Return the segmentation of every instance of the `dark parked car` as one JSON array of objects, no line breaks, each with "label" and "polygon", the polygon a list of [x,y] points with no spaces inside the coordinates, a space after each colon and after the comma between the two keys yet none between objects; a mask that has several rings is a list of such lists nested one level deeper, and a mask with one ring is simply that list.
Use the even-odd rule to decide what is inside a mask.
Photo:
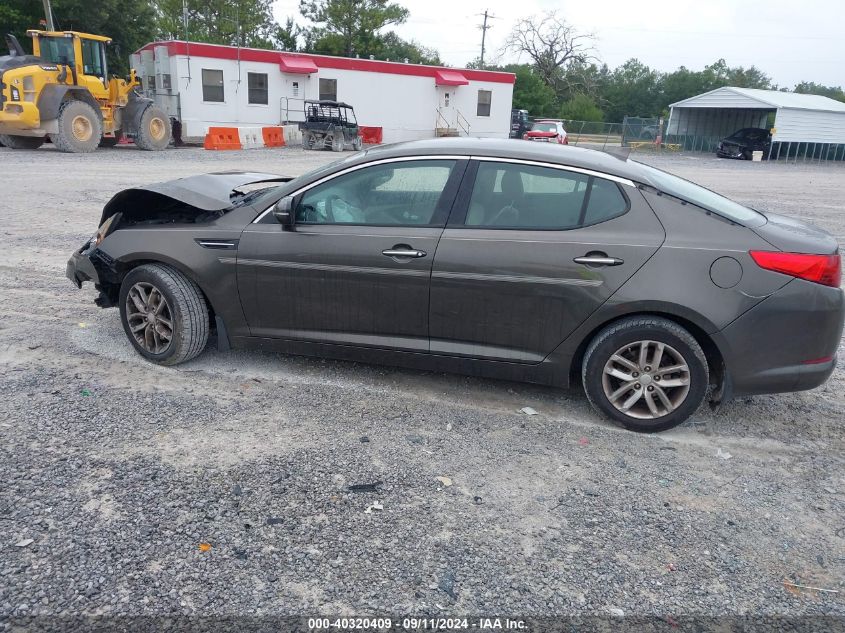
[{"label": "dark parked car", "polygon": [[250,347],[566,386],[581,382],[595,407],[632,430],[657,431],[685,421],[708,396],[713,403],[742,395],[809,389],[822,384],[833,371],[843,326],[840,256],[833,236],[797,220],[752,210],[692,183],[640,163],[589,150],[530,143],[458,138],[413,142],[370,149],[294,179],[247,173],[208,174],[120,192],[105,206],[99,231],[69,259],[67,274],[77,285],[93,280],[101,307],[117,306],[129,340],[141,356],[159,364],[175,365],[201,353],[214,329],[219,349]]},{"label": "dark parked car", "polygon": [[744,128],[734,133],[721,141],[718,146],[716,153],[718,157],[751,160],[753,151],[763,151],[763,158],[767,158],[771,144],[771,135],[769,130],[760,128]]}]

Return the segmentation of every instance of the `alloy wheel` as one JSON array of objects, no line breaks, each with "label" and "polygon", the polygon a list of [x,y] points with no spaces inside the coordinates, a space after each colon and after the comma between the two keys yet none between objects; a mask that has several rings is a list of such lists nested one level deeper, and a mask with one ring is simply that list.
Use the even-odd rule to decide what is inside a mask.
[{"label": "alloy wheel", "polygon": [[137,343],[148,352],[155,354],[160,354],[165,352],[171,344],[173,336],[173,321],[170,306],[161,291],[152,284],[147,282],[138,282],[132,286],[127,295],[126,302],[126,315],[130,330]]},{"label": "alloy wheel", "polygon": [[657,341],[644,340],[628,344],[620,348],[612,355],[603,368],[602,383],[604,394],[613,407],[627,416],[639,419],[656,419],[672,413],[684,402],[690,390],[691,375],[689,365],[680,352],[668,344]]}]

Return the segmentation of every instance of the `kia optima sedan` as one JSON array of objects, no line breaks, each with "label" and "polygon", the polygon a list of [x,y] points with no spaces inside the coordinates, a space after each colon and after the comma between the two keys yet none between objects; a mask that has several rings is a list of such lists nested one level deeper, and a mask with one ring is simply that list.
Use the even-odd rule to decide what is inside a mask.
[{"label": "kia optima sedan", "polygon": [[704,188],[644,164],[585,149],[462,138],[412,142],[369,149],[296,178],[256,173],[207,174],[120,192],[105,206],[98,232],[69,259],[67,274],[74,283],[94,282],[101,307],[118,306],[126,336],[141,356],[157,364],[174,365],[200,355],[213,331],[218,349],[251,348],[461,373],[565,387],[580,383],[596,409],[633,431],[658,431],[683,422],[707,400],[716,404],[738,395],[806,390],[822,384],[833,372],[844,321],[840,255],[836,241],[826,232],[787,217],[758,212]]}]

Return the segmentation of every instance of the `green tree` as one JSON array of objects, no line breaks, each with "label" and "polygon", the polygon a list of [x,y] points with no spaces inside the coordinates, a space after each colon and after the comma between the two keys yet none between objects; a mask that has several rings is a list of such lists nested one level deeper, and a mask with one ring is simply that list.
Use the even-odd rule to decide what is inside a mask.
[{"label": "green tree", "polygon": [[374,55],[381,59],[389,59],[393,61],[402,61],[406,59],[412,64],[442,65],[438,51],[420,44],[414,41],[408,41],[401,38],[394,32],[389,32],[377,39]]},{"label": "green tree", "polygon": [[[273,48],[272,39],[278,27],[273,18],[272,9],[272,0],[187,0],[187,37],[192,41],[229,45],[236,45],[260,48]],[[183,15],[183,0],[154,0],[158,21],[159,33],[162,37],[176,39],[185,39],[185,29]]]},{"label": "green tree", "polygon": [[[53,0],[52,9],[56,28],[60,30],[74,30],[106,36],[112,38],[112,45],[108,47],[107,52],[110,74],[124,74],[128,72],[128,56],[145,44],[154,40],[156,33],[156,15],[150,0],[100,0],[94,3],[87,0]],[[0,32],[15,34],[26,51],[32,51],[26,35],[26,30],[42,28],[39,23],[45,19],[42,2],[38,0],[3,0],[0,4]]]},{"label": "green tree", "polygon": [[845,92],[841,86],[826,86],[813,82],[803,81],[795,86],[794,92],[804,94],[812,94],[824,96],[845,102]]},{"label": "green tree", "polygon": [[562,104],[559,115],[561,119],[581,121],[603,121],[604,115],[600,108],[596,104],[589,96],[582,94],[578,94]]},{"label": "green tree", "polygon": [[405,22],[409,14],[406,8],[386,0],[300,0],[300,12],[305,18],[316,24],[305,38],[312,52],[334,55],[355,56],[375,55],[383,44],[378,32],[387,26]]},{"label": "green tree", "polygon": [[556,96],[553,89],[546,84],[529,64],[512,64],[500,69],[506,72],[513,72],[516,76],[513,94],[513,109],[526,109],[532,116],[555,116],[557,108]]},{"label": "green tree", "polygon": [[654,116],[660,109],[660,77],[658,73],[636,59],[630,59],[621,66],[613,70],[610,74],[603,95],[604,110],[608,121],[615,122],[622,121],[625,115],[636,116]]},{"label": "green tree", "polygon": [[276,46],[282,50],[287,51],[298,51],[298,39],[302,29],[296,25],[293,18],[288,17],[284,25],[276,25],[273,36],[273,40]]}]

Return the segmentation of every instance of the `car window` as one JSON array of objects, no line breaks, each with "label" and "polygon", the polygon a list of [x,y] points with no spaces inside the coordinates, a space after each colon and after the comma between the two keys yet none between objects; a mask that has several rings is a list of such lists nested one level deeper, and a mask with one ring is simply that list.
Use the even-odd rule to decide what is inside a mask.
[{"label": "car window", "polygon": [[334,178],[305,192],[296,208],[296,223],[301,224],[351,224],[380,226],[399,225],[429,225],[433,223],[438,203],[456,162],[455,160],[419,160],[404,162],[387,163],[363,168]]},{"label": "car window", "polygon": [[555,123],[536,123],[531,127],[532,131],[551,132],[556,132],[557,128]]},{"label": "car window", "polygon": [[489,162],[482,162],[479,166],[470,201],[465,224],[472,227],[555,230],[567,230],[604,221],[625,213],[628,207],[627,200],[613,182],[570,171],[530,165]]}]

